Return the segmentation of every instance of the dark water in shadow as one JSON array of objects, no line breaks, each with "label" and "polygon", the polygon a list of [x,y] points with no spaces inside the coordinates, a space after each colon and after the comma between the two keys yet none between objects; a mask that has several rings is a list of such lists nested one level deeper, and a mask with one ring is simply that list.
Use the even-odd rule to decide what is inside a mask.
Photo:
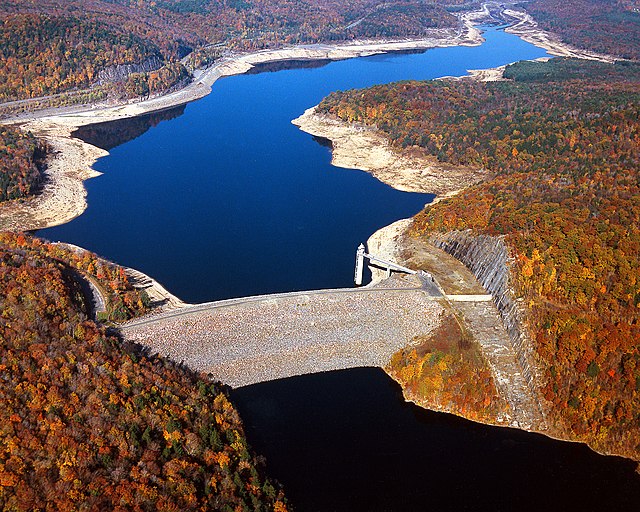
[{"label": "dark water in shadow", "polygon": [[[363,172],[332,168],[327,144],[301,132],[289,122],[332,91],[408,79],[428,79],[545,55],[544,51],[496,29],[488,29],[484,46],[435,49],[425,53],[382,55],[315,66],[227,78],[216,83],[210,96],[189,105],[123,122],[86,128],[77,135],[112,151],[95,166],[103,175],[87,182],[89,208],[82,216],[66,225],[38,232],[42,236],[81,245],[121,264],[136,267],[159,280],[182,299],[195,302],[279,291],[352,286],[355,247],[382,226],[417,213],[433,196],[397,192]],[[269,472],[282,481],[297,510],[491,511],[556,510],[638,510],[640,491],[631,463],[598,456],[583,446],[562,443],[522,432],[481,426],[446,415],[427,412],[402,402],[398,389],[380,370],[356,369],[267,383],[233,391],[253,446],[268,457]]]},{"label": "dark water in shadow", "polygon": [[481,425],[450,415],[425,410],[403,401],[399,386],[380,369],[362,368],[287,379],[240,388],[231,393],[245,423],[248,438],[258,452],[266,456],[270,474],[279,479],[296,510],[301,511],[524,511],[637,511],[640,503],[640,476],[635,473],[633,463],[622,458],[601,456],[580,444],[562,442],[519,430]]},{"label": "dark water in shadow", "polygon": [[122,119],[78,127],[71,135],[93,145],[109,151],[116,147],[126,143],[139,137],[163,121],[169,121],[178,117],[184,113],[186,105],[181,105],[171,108],[128,119]]},{"label": "dark water in shadow", "polygon": [[297,60],[288,60],[260,63],[256,65],[246,72],[248,74],[258,74],[266,72],[274,72],[286,70],[301,69],[310,69],[322,67],[327,65],[334,61],[327,59],[301,59]]}]

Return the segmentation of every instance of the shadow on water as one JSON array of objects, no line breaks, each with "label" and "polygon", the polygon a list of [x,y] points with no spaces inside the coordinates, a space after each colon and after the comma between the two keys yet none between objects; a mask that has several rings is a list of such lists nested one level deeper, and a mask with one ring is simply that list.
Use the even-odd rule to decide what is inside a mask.
[{"label": "shadow on water", "polygon": [[[434,196],[399,192],[360,171],[332,168],[328,151],[289,122],[332,91],[409,79],[430,79],[547,55],[514,36],[488,28],[482,47],[441,48],[416,55],[381,55],[332,63],[321,68],[225,78],[217,83],[212,94],[195,103],[133,119],[87,127],[73,134],[112,152],[95,165],[104,175],[86,182],[89,208],[71,223],[39,232],[46,238],[74,243],[150,274],[188,302],[200,302],[260,293],[351,286],[355,250],[376,229],[417,213]],[[640,500],[639,479],[630,462],[596,455],[584,446],[559,442],[518,431],[481,426],[450,416],[428,412],[403,402],[397,386],[379,369],[362,369],[290,379],[234,390],[253,447],[268,456],[268,470],[283,482],[297,510],[492,510],[636,510]]]},{"label": "shadow on water", "polygon": [[488,28],[483,46],[433,49],[427,52],[383,55],[333,62],[320,68],[308,61],[301,64],[314,68],[229,77],[217,82],[211,95],[187,106],[131,120],[89,127],[73,134],[109,150],[111,156],[99,160],[94,167],[103,175],[86,183],[88,208],[80,217],[65,225],[39,231],[41,237],[72,242],[119,263],[137,268],[158,280],[187,302],[199,302],[265,293],[352,286],[354,249],[376,230],[399,219],[412,216],[432,200],[433,195],[399,192],[361,171],[347,171],[330,166],[331,154],[290,122],[332,91],[409,79],[430,79],[438,76],[462,74],[466,69],[489,67],[524,58],[540,57],[546,53],[513,36]]},{"label": "shadow on water", "polygon": [[544,436],[508,428],[492,427],[471,422],[451,415],[424,410],[403,400],[400,387],[379,368],[360,368],[280,380],[236,389],[231,393],[244,421],[249,441],[258,452],[266,456],[269,472],[282,483],[295,509],[299,511],[405,511],[422,510],[453,511],[513,511],[636,510],[640,499],[640,476],[634,473],[635,465],[626,459],[598,455],[584,445],[553,440]]},{"label": "shadow on water", "polygon": [[318,144],[323,147],[324,147],[328,148],[332,150],[333,148],[333,142],[329,139],[324,137],[313,135],[312,134],[312,139]]},{"label": "shadow on water", "polygon": [[261,63],[255,65],[245,73],[248,74],[257,74],[269,72],[274,72],[286,70],[303,69],[314,69],[323,67],[334,61],[327,59],[290,59],[288,60],[284,60]]},{"label": "shadow on water", "polygon": [[175,107],[135,117],[82,126],[71,133],[71,136],[78,138],[90,144],[108,151],[127,142],[133,140],[147,132],[151,128],[157,126],[160,122],[174,119],[182,115],[185,111],[186,103]]}]

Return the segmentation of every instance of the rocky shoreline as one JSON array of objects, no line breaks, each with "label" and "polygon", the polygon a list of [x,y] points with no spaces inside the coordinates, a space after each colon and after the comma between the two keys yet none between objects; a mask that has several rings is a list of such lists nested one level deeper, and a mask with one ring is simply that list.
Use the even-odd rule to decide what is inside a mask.
[{"label": "rocky shoreline", "polygon": [[[14,124],[46,140],[53,149],[46,175],[46,183],[42,193],[26,200],[14,201],[0,205],[0,230],[34,230],[63,224],[82,214],[86,207],[86,191],[83,185],[83,180],[100,175],[91,168],[97,159],[109,153],[71,137],[71,133],[79,126],[138,116],[194,101],[209,94],[214,83],[222,77],[245,73],[257,65],[292,60],[338,60],[395,51],[422,50],[439,47],[482,44],[482,35],[476,24],[491,18],[490,8],[495,4],[485,3],[480,10],[462,14],[460,30],[434,30],[432,37],[413,40],[360,41],[333,45],[323,44],[305,45],[232,56],[222,59],[211,67],[200,72],[192,83],[177,91],[142,101],[116,105],[99,104],[72,108],[63,108],[19,115],[3,120],[3,124]],[[356,153],[381,142],[372,131],[356,130],[350,133],[342,132],[345,136],[361,135],[354,145],[340,148],[341,142],[334,143],[334,166],[369,170],[376,177],[398,189],[447,195],[478,181],[482,176],[472,169],[452,169],[437,163],[434,159],[423,157],[416,163],[380,148],[376,153],[376,159],[368,162],[360,156],[350,157],[349,152]],[[540,29],[528,13],[502,7],[501,15],[515,22],[505,30],[533,44],[545,48],[553,55],[612,61],[613,57],[576,49],[564,43],[556,36]],[[502,69],[496,69],[471,71],[472,77],[482,80],[501,80]],[[315,129],[332,132],[337,137],[336,127],[324,120],[314,119]],[[311,113],[299,119],[312,129]],[[327,128],[317,128],[325,123]]]},{"label": "rocky shoreline", "polygon": [[554,56],[576,58],[606,62],[613,62],[620,59],[610,55],[601,54],[577,48],[565,43],[556,35],[540,29],[536,21],[527,12],[504,8],[502,11],[502,15],[509,19],[514,20],[513,24],[505,29],[506,32],[516,35],[525,41],[547,50],[548,53]]},{"label": "rocky shoreline", "polygon": [[439,163],[437,158],[419,152],[409,155],[398,152],[391,147],[387,138],[373,128],[362,125],[352,125],[317,112],[317,107],[313,107],[291,122],[303,131],[312,135],[330,140],[332,144],[332,165],[348,169],[357,169],[369,172],[379,180],[398,190],[409,192],[428,193],[439,195],[449,195],[480,181],[485,177],[484,170],[468,167]]},{"label": "rocky shoreline", "polygon": [[45,140],[54,150],[49,159],[44,192],[26,200],[10,202],[0,205],[0,230],[30,231],[63,224],[82,214],[86,207],[86,191],[82,181],[100,174],[91,168],[97,159],[109,153],[70,136],[80,126],[134,117],[180,105],[202,98],[210,93],[213,85],[219,78],[245,73],[257,65],[275,62],[307,60],[339,60],[388,52],[412,50],[426,50],[431,48],[463,45],[470,46],[482,44],[481,32],[474,25],[482,14],[475,12],[462,15],[463,29],[458,31],[446,30],[435,30],[432,37],[413,40],[358,41],[353,43],[304,45],[288,48],[261,51],[224,58],[209,68],[200,72],[192,83],[180,90],[164,95],[138,102],[115,105],[96,104],[89,107],[64,108],[24,114],[3,120],[2,124],[14,124]]}]

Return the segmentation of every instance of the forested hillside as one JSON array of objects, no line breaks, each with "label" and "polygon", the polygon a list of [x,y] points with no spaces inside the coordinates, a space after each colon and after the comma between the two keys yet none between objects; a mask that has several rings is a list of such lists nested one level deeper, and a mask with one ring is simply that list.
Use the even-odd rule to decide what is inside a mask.
[{"label": "forested hillside", "polygon": [[129,281],[123,268],[102,260],[96,255],[88,251],[74,249],[65,245],[48,243],[36,238],[10,232],[0,232],[0,250],[15,250],[33,262],[41,259],[55,261],[65,269],[66,273],[83,276],[93,281],[105,297],[107,310],[107,320],[121,321],[129,319],[147,312],[149,308],[149,300],[145,293],[135,289]]},{"label": "forested hillside", "polygon": [[486,83],[467,81],[407,82],[333,94],[321,102],[320,111],[348,121],[377,126],[398,149],[418,145],[443,161],[486,167],[495,177],[424,210],[414,219],[413,235],[427,237],[430,232],[463,229],[494,235],[504,235],[516,258],[515,286],[527,305],[530,330],[545,378],[540,390],[551,406],[552,418],[562,430],[599,448],[640,457],[640,64],[606,64],[554,58],[550,63],[521,63],[508,67],[505,75],[515,81]]},{"label": "forested hillside", "polygon": [[636,60],[640,60],[640,5],[637,0],[532,0],[521,5],[534,17],[542,29],[558,34],[566,42],[575,46],[605,54]]},{"label": "forested hillside", "polygon": [[25,197],[34,192],[41,180],[40,166],[46,152],[46,148],[43,142],[39,141],[32,135],[15,128],[3,125],[0,129],[0,202]]},{"label": "forested hillside", "polygon": [[0,102],[49,95],[97,84],[127,82],[124,86],[106,89],[109,94],[129,97],[161,92],[177,84],[188,75],[180,60],[192,50],[198,50],[196,60],[186,64],[198,66],[220,56],[222,50],[251,50],[288,44],[346,40],[362,37],[416,37],[435,27],[455,27],[457,20],[436,2],[425,3],[418,0],[402,0],[391,3],[382,3],[375,0],[355,0],[346,4],[332,0],[277,1],[273,0],[173,0],[163,1],[141,0],[83,0],[26,2],[15,0],[0,0]]},{"label": "forested hillside", "polygon": [[280,490],[266,477],[255,455],[248,449],[240,419],[221,387],[210,379],[169,361],[147,355],[138,347],[124,343],[86,318],[86,303],[77,282],[69,272],[69,267],[86,260],[86,268],[107,283],[122,281],[120,269],[98,266],[92,255],[76,254],[22,235],[1,234],[0,245],[0,407],[0,509],[18,511],[55,510],[287,510]]},{"label": "forested hillside", "polygon": [[1,31],[2,39],[0,65],[0,100],[40,96],[79,87],[87,87],[99,79],[99,71],[109,66],[140,63],[155,58],[161,58],[160,50],[156,46],[133,35],[109,26],[104,23],[69,17],[52,17],[44,15],[26,14],[5,17]]},{"label": "forested hillside", "polygon": [[473,338],[473,334],[462,328],[464,320],[450,314],[442,316],[439,327],[428,337],[413,339],[411,345],[394,354],[386,369],[402,386],[405,397],[420,404],[424,403],[427,408],[452,412],[473,420],[494,423],[497,418],[509,413],[509,406],[498,393],[491,370],[478,345]]}]

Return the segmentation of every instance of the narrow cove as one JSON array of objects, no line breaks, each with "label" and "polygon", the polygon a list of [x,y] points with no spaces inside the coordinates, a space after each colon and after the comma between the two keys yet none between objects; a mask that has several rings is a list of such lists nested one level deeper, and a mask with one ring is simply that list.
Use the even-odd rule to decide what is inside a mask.
[{"label": "narrow cove", "polygon": [[[146,272],[188,303],[284,291],[352,286],[354,248],[380,227],[416,213],[433,196],[398,192],[363,172],[331,168],[329,150],[289,123],[331,91],[407,79],[427,79],[544,56],[546,52],[492,27],[485,32],[486,43],[479,47],[437,49],[417,54],[381,55],[308,67],[232,77],[217,82],[208,97],[172,111],[105,127],[89,127],[97,137],[89,140],[112,151],[95,166],[104,176],[87,182],[89,208],[82,216],[63,226],[38,232],[46,238],[78,244],[117,262]],[[422,410],[403,402],[398,390],[380,370],[367,369],[314,375],[241,388],[231,392],[247,425],[248,438],[267,459],[274,476],[283,482],[296,510],[525,510],[595,509],[606,504],[625,511],[640,498],[640,485],[630,462],[596,455],[583,446],[557,442],[522,432],[481,426],[452,417]]]}]

